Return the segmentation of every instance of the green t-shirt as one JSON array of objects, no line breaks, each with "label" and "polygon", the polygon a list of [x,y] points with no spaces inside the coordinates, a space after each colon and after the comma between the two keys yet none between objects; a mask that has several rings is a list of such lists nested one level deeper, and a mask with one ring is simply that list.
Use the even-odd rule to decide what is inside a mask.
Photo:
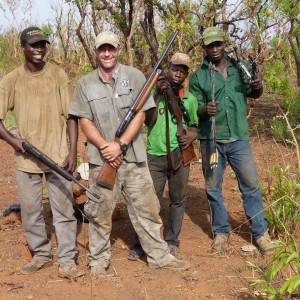
[{"label": "green t-shirt", "polygon": [[[217,140],[230,139],[245,140],[249,140],[249,133],[247,117],[247,96],[249,96],[251,89],[250,85],[242,83],[241,77],[237,67],[228,57],[228,77],[225,79],[217,70],[215,73],[215,97],[216,101],[219,101],[215,118],[216,124],[216,136]],[[201,67],[192,74],[189,81],[189,89],[194,94],[197,99],[199,106],[206,106],[211,100],[211,82],[210,71],[208,65],[209,63],[206,57]],[[211,139],[211,118],[199,120],[199,128],[198,139]],[[250,72],[250,66],[243,61],[243,63]]]},{"label": "green t-shirt", "polygon": [[[148,138],[147,153],[153,155],[160,156],[167,155],[166,138],[166,132],[165,101],[163,95],[161,95],[159,100],[158,107],[158,112],[156,121],[152,126],[148,127]],[[198,124],[198,115],[197,117],[198,104],[196,98],[188,90],[184,90],[184,95],[182,99],[185,108],[189,115],[190,119],[189,124],[188,124],[182,119],[184,127],[197,126]],[[176,121],[169,112],[169,120],[170,142],[170,148],[172,152],[179,147],[178,140],[176,136],[177,130],[177,126]]]}]

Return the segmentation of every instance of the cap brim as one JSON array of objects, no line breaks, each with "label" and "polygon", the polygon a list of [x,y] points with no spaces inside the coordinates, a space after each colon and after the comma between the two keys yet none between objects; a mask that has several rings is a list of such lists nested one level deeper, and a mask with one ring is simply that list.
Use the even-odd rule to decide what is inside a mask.
[{"label": "cap brim", "polygon": [[110,42],[101,42],[95,45],[95,47],[96,49],[103,45],[107,44],[112,46],[117,49],[119,45],[119,44],[114,43]]},{"label": "cap brim", "polygon": [[189,65],[182,63],[175,63],[171,61],[172,65],[179,66],[183,66],[189,68]]},{"label": "cap brim", "polygon": [[224,38],[222,37],[208,37],[210,38],[203,39],[203,41],[204,45],[208,45],[214,42],[224,42]]},{"label": "cap brim", "polygon": [[27,41],[27,43],[32,44],[40,41],[44,41],[49,44],[50,44],[49,40],[47,38],[43,37],[31,37],[33,38],[29,38],[25,41]]}]

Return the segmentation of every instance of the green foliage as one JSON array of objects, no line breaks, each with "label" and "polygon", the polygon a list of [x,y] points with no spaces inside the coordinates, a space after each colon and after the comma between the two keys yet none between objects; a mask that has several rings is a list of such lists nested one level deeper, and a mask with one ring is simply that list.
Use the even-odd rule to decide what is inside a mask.
[{"label": "green foliage", "polygon": [[263,69],[264,75],[264,79],[266,82],[269,88],[271,88],[271,92],[274,93],[285,96],[289,96],[291,94],[292,90],[292,86],[290,81],[288,77],[285,72],[285,67],[283,62],[281,61],[274,60],[267,65],[265,65]]},{"label": "green foliage", "polygon": [[23,59],[23,56],[19,47],[19,40],[17,32],[13,29],[12,29],[2,34],[0,34],[0,78],[2,77],[14,69],[16,65],[20,65]]},{"label": "green foliage", "polygon": [[[283,61],[275,61],[274,62],[264,66],[264,77],[268,88],[272,94],[277,94],[277,97],[282,99],[279,104],[284,112],[288,112],[287,116],[290,124],[293,128],[299,124],[300,120],[300,93],[299,89],[293,88],[292,82],[293,82],[290,76],[287,72],[285,67]],[[277,142],[285,142],[291,139],[291,133],[288,128],[286,121],[282,116],[278,115],[273,118],[271,124],[271,131],[274,137]],[[288,57],[288,54],[284,55]]]},{"label": "green foliage", "polygon": [[84,163],[83,159],[82,158],[78,153],[77,156],[77,161],[76,159],[77,163],[77,166],[79,166],[83,163]]},{"label": "green foliage", "polygon": [[16,122],[14,117],[11,111],[9,111],[6,115],[6,116],[3,122],[5,127],[6,127],[7,130],[10,130],[11,128],[16,126]]},{"label": "green foliage", "polygon": [[90,65],[92,64],[86,63],[81,65],[80,66],[80,74],[81,72],[83,76],[84,75],[87,74],[93,70],[92,66]]},{"label": "green foliage", "polygon": [[288,139],[290,139],[291,135],[289,131],[288,132],[288,127],[285,120],[281,117],[279,116],[275,116],[272,118],[271,125],[271,131],[274,137],[277,142],[284,142]]},{"label": "green foliage", "polygon": [[259,119],[255,124],[253,128],[251,128],[251,132],[252,134],[257,133],[264,133],[266,130],[266,126],[267,126],[264,120],[265,119]]},{"label": "green foliage", "polygon": [[126,207],[122,207],[119,209],[119,213],[120,217],[124,217],[122,218],[128,217],[128,212]]},{"label": "green foliage", "polygon": [[269,300],[276,299],[283,299],[284,296],[292,295],[299,296],[299,291],[298,287],[300,283],[300,277],[299,273],[300,263],[300,259],[298,253],[296,242],[292,236],[290,236],[288,243],[280,243],[281,247],[277,251],[270,259],[268,267],[266,268],[259,267],[258,265],[247,261],[247,266],[260,274],[261,278],[252,280],[250,287],[253,288],[260,288],[261,291],[267,293]]},{"label": "green foliage", "polygon": [[54,34],[53,27],[50,25],[43,25],[42,24],[41,29],[43,32],[45,36],[49,37]]},{"label": "green foliage", "polygon": [[299,102],[300,96],[300,89],[292,89],[291,96],[289,97],[285,97],[282,102],[282,107],[284,111],[288,111],[289,112],[288,117],[289,117],[289,121],[292,127],[293,127],[299,124],[300,122],[300,100]]},{"label": "green foliage", "polygon": [[299,201],[300,187],[300,182],[298,177],[293,178],[289,171],[289,167],[284,168],[278,165],[269,171],[268,172],[270,176],[269,180],[271,185],[267,187],[262,187],[263,193],[270,207],[266,209],[266,217],[269,224],[269,228],[270,230],[283,238],[287,233],[291,234],[295,231],[296,225],[300,220],[300,205]]}]

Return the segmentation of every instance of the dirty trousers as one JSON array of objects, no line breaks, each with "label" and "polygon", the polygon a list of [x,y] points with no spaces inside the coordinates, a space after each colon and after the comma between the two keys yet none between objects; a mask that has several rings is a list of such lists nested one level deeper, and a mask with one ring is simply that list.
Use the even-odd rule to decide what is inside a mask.
[{"label": "dirty trousers", "polygon": [[[47,237],[43,213],[42,196],[43,185],[42,181],[43,173],[29,173],[17,170],[16,174],[17,184],[19,190],[21,210],[22,224],[29,248],[32,252],[35,259],[47,260],[51,258],[51,243]],[[60,176],[48,171],[45,175],[51,209],[53,216],[53,223],[55,230],[58,245],[57,250],[57,254],[60,266],[62,266],[74,263],[75,257],[77,253],[75,241],[76,241],[77,222],[74,216],[73,203],[73,183],[66,180]]]},{"label": "dirty trousers", "polygon": [[173,258],[169,251],[167,243],[161,239],[160,232],[162,222],[159,215],[160,207],[159,202],[154,189],[152,180],[146,163],[129,163],[123,162],[118,169],[115,185],[112,191],[98,186],[96,183],[96,179],[102,167],[90,164],[89,175],[89,185],[92,190],[100,195],[100,200],[90,197],[84,208],[86,215],[90,218],[89,227],[89,247],[90,251],[88,257],[90,266],[102,265],[105,269],[109,266],[111,253],[110,233],[112,228],[112,214],[117,202],[120,197],[122,192],[126,201],[128,213],[133,226],[140,240],[142,246],[147,255],[148,263],[156,264],[161,267],[168,264]]}]

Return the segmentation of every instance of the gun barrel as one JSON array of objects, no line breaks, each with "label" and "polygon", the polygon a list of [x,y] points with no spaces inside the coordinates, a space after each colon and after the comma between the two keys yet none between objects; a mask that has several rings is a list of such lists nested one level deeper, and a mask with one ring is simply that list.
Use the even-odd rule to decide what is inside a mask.
[{"label": "gun barrel", "polygon": [[33,146],[34,145],[23,143],[22,145],[25,151],[37,159],[52,170],[54,171],[69,181],[73,181],[79,185],[96,198],[99,199],[101,197],[87,187],[83,185],[83,184],[70,174],[66,171],[58,166],[58,164],[53,161],[53,160]]}]

